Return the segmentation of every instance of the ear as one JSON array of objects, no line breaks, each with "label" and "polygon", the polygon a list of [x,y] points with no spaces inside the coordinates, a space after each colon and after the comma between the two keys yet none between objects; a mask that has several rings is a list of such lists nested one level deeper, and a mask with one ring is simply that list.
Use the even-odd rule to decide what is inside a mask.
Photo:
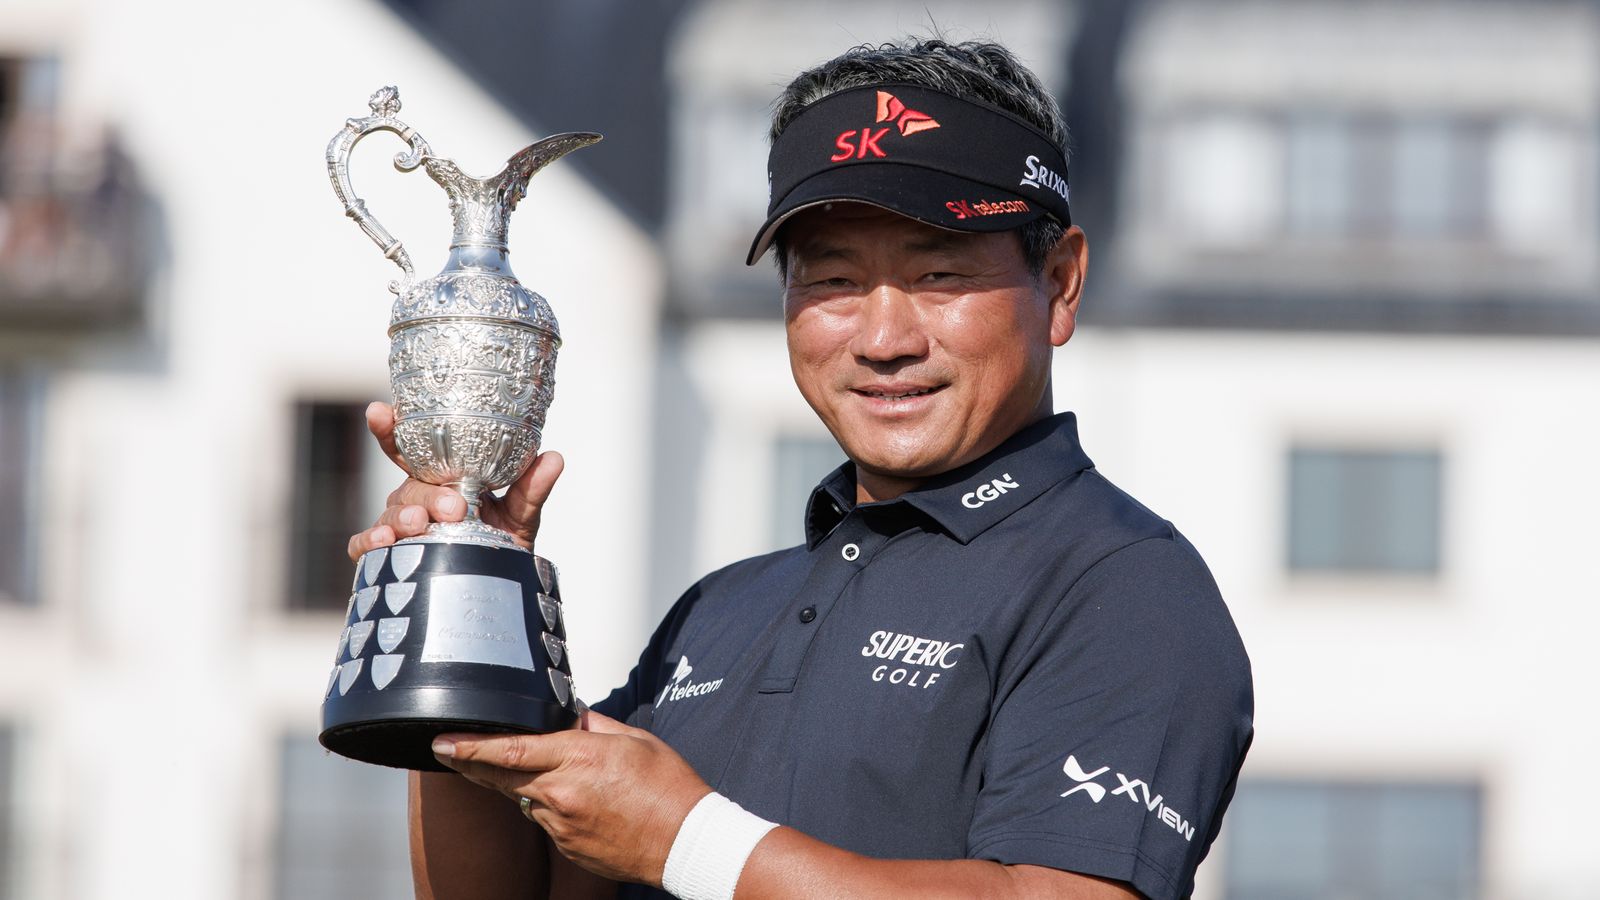
[{"label": "ear", "polygon": [[1069,227],[1048,255],[1041,277],[1044,289],[1050,292],[1049,300],[1051,344],[1057,347],[1064,345],[1074,333],[1076,318],[1083,289],[1087,264],[1087,247],[1085,235],[1079,227],[1075,225]]}]

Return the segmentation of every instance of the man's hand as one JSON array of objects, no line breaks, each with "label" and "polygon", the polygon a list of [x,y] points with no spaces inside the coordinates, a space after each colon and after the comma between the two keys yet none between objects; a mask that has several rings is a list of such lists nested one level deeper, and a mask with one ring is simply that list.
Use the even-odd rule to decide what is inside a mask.
[{"label": "man's hand", "polygon": [[[350,560],[356,561],[366,552],[424,532],[431,522],[453,522],[463,520],[467,506],[459,492],[452,488],[429,484],[409,477],[388,497],[386,507],[372,527],[351,537],[347,549]],[[485,523],[508,532],[520,545],[531,550],[539,525],[542,508],[564,466],[563,457],[553,451],[539,454],[527,471],[509,487],[502,499],[485,492],[481,497],[480,516]],[[404,471],[408,471],[397,452],[394,438],[395,422],[393,409],[388,403],[374,402],[365,410],[368,427],[386,454]]]},{"label": "man's hand", "polygon": [[533,818],[547,833],[561,853],[591,872],[619,881],[631,881],[660,886],[665,863],[678,830],[687,814],[711,789],[677,753],[651,733],[625,725],[593,711],[585,711],[581,729],[542,735],[497,736],[442,734],[433,745],[439,760],[471,781],[504,794],[512,804],[531,797]]}]

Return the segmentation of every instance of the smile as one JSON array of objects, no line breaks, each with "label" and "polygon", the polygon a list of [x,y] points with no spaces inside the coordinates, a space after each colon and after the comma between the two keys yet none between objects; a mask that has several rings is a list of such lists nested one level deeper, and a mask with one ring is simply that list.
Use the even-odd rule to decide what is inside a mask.
[{"label": "smile", "polygon": [[925,396],[935,393],[943,389],[945,385],[938,385],[927,387],[911,387],[893,386],[883,387],[853,388],[852,392],[870,399],[890,402]]}]

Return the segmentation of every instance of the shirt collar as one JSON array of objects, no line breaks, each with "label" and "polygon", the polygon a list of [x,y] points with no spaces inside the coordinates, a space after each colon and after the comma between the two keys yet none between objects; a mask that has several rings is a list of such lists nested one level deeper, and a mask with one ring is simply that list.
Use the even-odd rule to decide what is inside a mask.
[{"label": "shirt collar", "polygon": [[[898,499],[916,508],[965,545],[1059,482],[1094,466],[1079,444],[1075,415],[1069,412],[1050,417],[1023,428],[985,456],[973,462],[927,480]],[[853,463],[847,462],[824,478],[811,494],[806,513],[807,545],[814,548],[855,507],[855,473]]]}]

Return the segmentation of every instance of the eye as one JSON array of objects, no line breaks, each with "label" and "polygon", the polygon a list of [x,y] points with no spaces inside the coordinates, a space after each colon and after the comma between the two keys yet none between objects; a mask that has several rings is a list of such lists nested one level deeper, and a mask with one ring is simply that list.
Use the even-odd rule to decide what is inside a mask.
[{"label": "eye", "polygon": [[942,282],[954,280],[963,277],[960,273],[945,271],[930,272],[921,277],[923,281],[932,282]]}]

